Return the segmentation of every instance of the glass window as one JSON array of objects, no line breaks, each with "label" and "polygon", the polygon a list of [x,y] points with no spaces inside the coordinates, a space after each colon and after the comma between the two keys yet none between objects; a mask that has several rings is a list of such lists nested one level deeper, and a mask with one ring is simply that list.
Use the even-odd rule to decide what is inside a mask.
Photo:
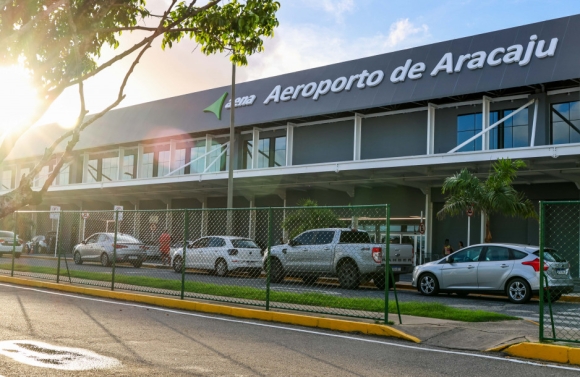
[{"label": "glass window", "polygon": [[190,158],[190,162],[195,161],[190,164],[190,174],[202,173],[204,170],[205,157],[201,157],[206,153],[206,140],[201,140],[195,142],[194,146],[190,150],[191,155]]},{"label": "glass window", "polygon": [[44,166],[40,171],[36,178],[35,179],[33,187],[42,187],[48,178],[48,177],[50,173],[49,166]]},{"label": "glass window", "polygon": [[118,233],[117,236],[117,242],[122,243],[140,243],[142,242],[132,236],[131,235]]},{"label": "glass window", "polygon": [[486,261],[505,261],[510,260],[510,250],[504,247],[494,246],[489,246],[486,251],[485,256],[483,260]]},{"label": "glass window", "polygon": [[123,165],[122,169],[123,173],[121,179],[123,180],[127,180],[134,179],[135,155],[124,155],[123,160]]},{"label": "glass window", "polygon": [[253,240],[247,239],[231,239],[232,246],[236,248],[259,248],[259,247]]},{"label": "glass window", "polygon": [[359,244],[370,243],[370,237],[367,232],[357,231],[341,231],[339,243],[355,244]]},{"label": "glass window", "polygon": [[328,244],[332,243],[334,236],[335,232],[331,231],[318,231],[316,232],[315,233],[315,244],[320,245]]},{"label": "glass window", "polygon": [[214,140],[212,140],[212,145],[210,151],[211,151],[207,156],[207,162],[206,167],[208,168],[207,172],[214,172],[225,171],[227,167],[227,152],[222,154],[222,152],[228,147]]},{"label": "glass window", "polygon": [[177,168],[182,167],[174,174],[181,175],[185,174],[185,170],[186,169],[181,166],[185,165],[186,155],[186,150],[184,149],[179,149],[175,151],[174,156],[175,160],[174,162],[175,168]]},{"label": "glass window", "polygon": [[193,248],[204,248],[208,246],[209,242],[209,238],[203,238],[194,242],[192,245]]},{"label": "glass window", "polygon": [[296,246],[303,245],[311,245],[313,242],[313,238],[314,232],[305,232],[298,236],[293,240]]},{"label": "glass window", "polygon": [[226,246],[225,240],[221,238],[217,237],[212,237],[210,238],[209,247],[222,247]]},{"label": "glass window", "polygon": [[453,263],[457,263],[474,262],[478,261],[483,247],[479,246],[473,247],[463,249],[451,255],[453,258]]},{"label": "glass window", "polygon": [[[257,168],[277,167],[286,165],[286,136],[265,138],[259,140],[258,149],[257,164]],[[251,169],[253,160],[253,140],[247,140],[244,144],[244,165],[246,169]]]},{"label": "glass window", "polygon": [[98,182],[98,159],[90,159],[88,163],[87,179],[86,180],[87,183],[91,183]]},{"label": "glass window", "polygon": [[559,144],[576,143],[580,142],[580,133],[578,132],[580,129],[580,101],[566,102],[568,103],[553,104],[551,107],[551,120],[552,118],[551,132],[552,144]]},{"label": "glass window", "polygon": [[103,243],[110,242],[109,237],[105,234],[99,234],[97,242],[99,243]]},{"label": "glass window", "polygon": [[2,173],[1,185],[1,189],[4,190],[8,190],[12,188],[12,171],[10,170],[4,170]]},{"label": "glass window", "polygon": [[252,167],[252,162],[253,144],[253,140],[246,140],[244,146],[245,151],[244,155],[245,163],[244,162],[245,168],[246,169],[251,169]]},{"label": "glass window", "polygon": [[[464,115],[458,116],[457,121],[457,145],[459,145],[466,141],[477,133],[481,131],[482,124],[481,119],[481,114],[468,114]],[[459,152],[481,150],[481,138],[477,138],[477,139],[471,142],[460,149],[459,148]]]},{"label": "glass window", "polygon": [[159,152],[158,163],[158,172],[157,176],[160,177],[166,176],[170,171],[170,151],[161,151]]},{"label": "glass window", "polygon": [[70,164],[66,166],[61,168],[58,176],[56,182],[57,185],[67,185],[69,184],[70,176]]},{"label": "glass window", "polygon": [[529,255],[527,253],[516,250],[509,250],[511,251],[511,255],[510,259],[515,260],[519,260],[524,258]]},{"label": "glass window", "polygon": [[[512,117],[497,126],[489,132],[490,140],[490,150],[500,149],[522,147],[528,146],[528,108],[522,110]],[[457,116],[457,145],[459,145],[481,131],[482,129],[482,117],[481,113]],[[495,124],[499,119],[511,114],[514,110],[506,110],[502,111],[494,111],[490,112],[490,125]],[[481,138],[478,138],[463,147],[458,151],[474,151],[482,149]]]},{"label": "glass window", "polygon": [[96,235],[93,235],[89,238],[87,239],[86,243],[96,243],[99,236],[99,234],[94,234]]},{"label": "glass window", "polygon": [[101,168],[102,181],[116,181],[118,176],[118,157],[110,157],[108,158],[103,158],[102,161],[102,170]]},{"label": "glass window", "polygon": [[258,154],[257,158],[258,158],[257,166],[258,168],[262,168],[269,167],[270,157],[270,139],[260,139],[258,143]]},{"label": "glass window", "polygon": [[275,139],[275,149],[274,162],[274,166],[278,167],[279,166],[285,166],[286,164],[286,137],[279,137]]},{"label": "glass window", "polygon": [[[555,250],[551,249],[545,249],[544,254],[544,260],[548,262],[566,262],[567,260],[558,254]],[[539,257],[539,251],[534,252],[534,256],[535,255]]]},{"label": "glass window", "polygon": [[[503,124],[503,148],[509,148],[528,147],[528,109],[526,108],[507,120]],[[515,110],[504,110],[504,117],[510,114]]]},{"label": "glass window", "polygon": [[153,177],[154,156],[154,152],[151,152],[147,153],[143,153],[142,172],[142,178],[149,178]]}]

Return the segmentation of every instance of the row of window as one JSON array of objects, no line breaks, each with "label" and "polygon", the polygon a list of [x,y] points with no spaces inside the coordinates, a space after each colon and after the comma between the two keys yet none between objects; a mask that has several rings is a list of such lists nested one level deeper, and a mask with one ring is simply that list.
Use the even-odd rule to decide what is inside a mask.
[{"label": "row of window", "polygon": [[[580,100],[551,105],[550,138],[550,144],[564,144],[580,142]],[[527,107],[506,120],[489,132],[489,148],[493,150],[524,147],[529,146],[529,139],[530,133],[528,121],[529,115]],[[466,141],[482,130],[482,113],[474,113],[457,116],[457,146]],[[490,111],[490,126],[516,110],[512,110]],[[463,146],[459,151],[474,151],[482,149],[481,137]]]}]

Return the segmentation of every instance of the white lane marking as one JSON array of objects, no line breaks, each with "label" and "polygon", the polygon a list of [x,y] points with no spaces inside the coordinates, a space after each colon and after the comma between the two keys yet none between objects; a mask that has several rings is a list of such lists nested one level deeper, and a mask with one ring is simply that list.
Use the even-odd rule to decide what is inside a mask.
[{"label": "white lane marking", "polygon": [[114,305],[127,306],[140,308],[201,318],[210,319],[227,322],[243,324],[271,328],[317,335],[344,339],[377,344],[422,351],[474,357],[479,358],[510,362],[536,366],[575,371],[580,372],[580,368],[562,366],[509,358],[455,351],[438,349],[402,344],[338,334],[327,333],[323,332],[282,326],[256,322],[237,320],[175,310],[143,305],[113,301],[49,291],[33,288],[23,287],[7,284],[0,283],[1,286],[33,291],[48,294],[73,298],[91,301],[106,303]]}]

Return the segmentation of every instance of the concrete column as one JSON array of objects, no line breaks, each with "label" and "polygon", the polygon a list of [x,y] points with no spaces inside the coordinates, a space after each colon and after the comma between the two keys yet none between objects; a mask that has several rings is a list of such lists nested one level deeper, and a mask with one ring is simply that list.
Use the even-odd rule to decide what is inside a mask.
[{"label": "concrete column", "polygon": [[178,168],[179,167],[177,163],[176,162],[176,140],[170,140],[170,172]]},{"label": "concrete column", "polygon": [[435,153],[434,148],[435,121],[435,117],[436,105],[429,103],[428,106],[427,119],[427,139],[426,154],[431,155]]},{"label": "concrete column", "polygon": [[485,242],[485,216],[483,212],[481,214],[481,218],[480,237],[480,242],[483,243]]},{"label": "concrete column", "polygon": [[[140,212],[135,212],[133,218],[133,235],[137,238],[139,239],[140,227]],[[139,210],[139,200],[136,200],[134,204],[134,210],[137,211]]]},{"label": "concrete column", "polygon": [[87,183],[88,179],[88,171],[89,159],[89,155],[86,151],[83,155],[83,160],[82,179],[82,183]]},{"label": "concrete column", "polygon": [[[488,96],[483,96],[482,105],[482,131],[487,129],[490,125],[490,110],[491,98],[487,97]],[[482,150],[489,150],[490,142],[490,136],[489,132],[482,135]]]},{"label": "concrete column", "polygon": [[[249,220],[249,224],[248,237],[252,239],[255,239],[256,227],[256,211],[254,210],[250,210]],[[255,197],[251,197],[250,201],[249,202],[249,207],[251,208],[255,208]]]},{"label": "concrete column", "polygon": [[[208,134],[206,136],[206,146],[205,153],[209,153],[211,151],[212,147],[213,136]],[[211,160],[209,155],[206,155],[204,159],[204,170],[207,169],[207,168],[212,161]]]},{"label": "concrete column", "polygon": [[362,114],[355,114],[354,125],[354,130],[353,161],[357,161],[361,159],[361,145],[362,123],[362,118],[363,118]]},{"label": "concrete column", "polygon": [[123,180],[124,176],[124,155],[125,149],[121,147],[122,148],[119,148],[118,167],[118,175],[117,179],[120,181]]},{"label": "concrete column", "polygon": [[433,225],[432,227],[433,219],[433,205],[431,195],[431,189],[427,187],[425,197],[425,244],[426,242],[425,249],[425,255],[431,257],[432,253],[432,233]]},{"label": "concrete column", "polygon": [[293,162],[293,144],[294,126],[291,122],[287,124],[286,146],[286,166],[292,166]]},{"label": "concrete column", "polygon": [[256,127],[254,127],[252,133],[252,141],[253,139],[252,148],[252,164],[251,168],[254,169],[258,168],[258,160],[259,148],[258,144],[259,144],[260,129]]},{"label": "concrete column", "polygon": [[142,165],[143,167],[143,162],[144,146],[141,144],[139,144],[138,147],[137,159],[136,164],[137,164],[136,168],[137,174],[137,178],[142,178],[143,176]]}]

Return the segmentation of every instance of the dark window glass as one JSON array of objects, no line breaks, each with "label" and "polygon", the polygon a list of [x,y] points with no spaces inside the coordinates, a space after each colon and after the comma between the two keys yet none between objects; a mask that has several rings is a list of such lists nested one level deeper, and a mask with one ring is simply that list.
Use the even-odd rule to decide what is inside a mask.
[{"label": "dark window glass", "polygon": [[[500,135],[503,135],[503,139],[500,143],[501,147],[505,149],[509,148],[528,147],[528,108],[522,110],[504,122],[503,125],[499,125],[500,129]],[[511,114],[515,110],[505,110],[502,115],[505,116]]]},{"label": "dark window glass", "polygon": [[211,237],[209,242],[209,246],[207,247],[224,247],[225,245],[225,240],[224,240],[221,238],[215,237]]},{"label": "dark window glass", "polygon": [[580,101],[574,101],[558,104],[552,104],[551,109],[551,140],[552,144],[580,143],[580,133],[577,131],[580,130]]},{"label": "dark window glass", "polygon": [[296,237],[294,240],[297,246],[298,245],[310,245],[314,242],[313,241],[314,232],[306,232]]},{"label": "dark window glass", "polygon": [[489,246],[487,249],[485,256],[483,260],[486,261],[506,261],[510,259],[510,254],[509,249],[508,249],[504,247],[493,246]]},{"label": "dark window glass", "polygon": [[370,237],[367,232],[355,231],[341,231],[339,243],[356,244],[358,244],[371,243],[370,238]]},{"label": "dark window glass", "polygon": [[99,236],[97,233],[96,235],[94,235],[87,239],[86,243],[96,243]]},{"label": "dark window glass", "polygon": [[332,231],[318,231],[313,233],[315,233],[315,244],[320,245],[326,244],[330,244],[333,240],[334,236],[334,232]]},{"label": "dark window glass", "polygon": [[259,248],[259,247],[253,240],[247,239],[232,239],[231,242],[233,247],[238,248]]},{"label": "dark window glass", "polygon": [[192,248],[202,248],[207,247],[209,243],[209,239],[207,238],[203,238],[194,242],[192,246],[194,247]]},{"label": "dark window glass", "polygon": [[[550,262],[566,262],[567,260],[560,255],[554,250],[549,249],[545,249],[544,253],[544,257],[545,261]],[[535,255],[539,257],[539,251],[534,252],[534,256]]]},{"label": "dark window glass", "polygon": [[253,140],[245,140],[243,148],[243,166],[247,169],[251,169],[254,158],[257,158],[257,168],[261,168],[285,166],[286,160],[286,136],[265,138],[259,140],[258,145],[257,157],[253,155]]},{"label": "dark window glass", "polygon": [[[528,146],[528,108],[522,110],[513,116],[492,129],[489,133],[490,140],[489,145],[491,150],[521,147]],[[457,145],[459,145],[481,131],[482,129],[482,113],[459,115],[457,121]],[[513,112],[515,110],[491,111],[489,124],[492,125],[502,118]],[[482,149],[481,136],[460,149],[459,151],[476,151]]]},{"label": "dark window glass", "polygon": [[465,248],[459,251],[452,254],[453,259],[453,263],[478,262],[483,247],[478,246],[476,247]]},{"label": "dark window glass", "polygon": [[106,234],[100,234],[97,241],[99,243],[104,243],[109,241],[109,239]]},{"label": "dark window glass", "polygon": [[511,250],[511,255],[510,259],[515,260],[519,260],[524,258],[529,255],[527,253],[515,250]]}]

